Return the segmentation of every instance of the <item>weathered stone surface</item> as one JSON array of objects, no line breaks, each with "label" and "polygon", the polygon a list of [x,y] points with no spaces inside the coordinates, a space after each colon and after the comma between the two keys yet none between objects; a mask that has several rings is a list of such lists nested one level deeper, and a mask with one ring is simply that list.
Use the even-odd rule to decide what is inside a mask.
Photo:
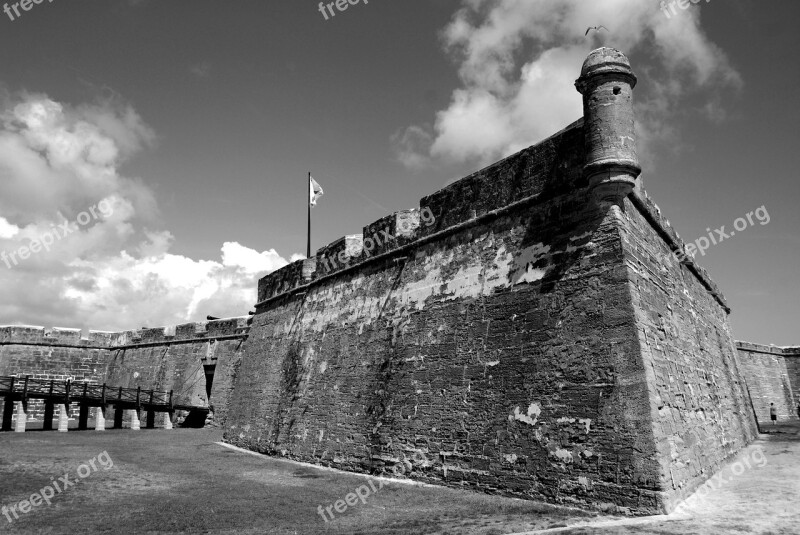
[{"label": "weathered stone surface", "polygon": [[[43,361],[42,369],[71,371],[77,359],[87,358],[98,381],[178,392],[179,402],[204,404],[203,367],[217,362],[212,401],[229,442],[258,451],[360,472],[387,473],[460,488],[636,513],[668,512],[754,437],[755,423],[743,378],[756,360],[742,364],[729,330],[727,303],[706,272],[682,252],[686,247],[640,186],[625,196],[639,172],[633,136],[632,72],[617,92],[621,53],[604,48],[584,64],[584,91],[586,116],[553,136],[422,199],[418,209],[393,214],[323,248],[313,258],[296,262],[259,280],[257,312],[248,335],[247,318],[90,336],[88,341],[67,330],[48,333],[22,328],[0,329],[0,374],[23,374],[37,365],[33,353],[64,351],[63,366]],[[368,252],[368,237],[384,232],[398,237]],[[775,360],[760,381],[773,393]],[[350,260],[325,268],[325,262],[345,252]],[[786,373],[795,378],[800,368],[794,358]]]},{"label": "weathered stone surface", "polygon": [[738,358],[730,332],[724,300],[708,289],[705,280],[671,254],[669,243],[659,238],[656,230],[632,201],[626,201],[624,216],[623,246],[631,280],[631,288],[645,373],[639,380],[645,381],[650,392],[651,423],[661,467],[660,477],[666,484],[667,503],[672,505],[692,492],[727,460],[755,437],[756,429]]},{"label": "weathered stone surface", "polygon": [[770,404],[774,403],[777,410],[777,419],[782,420],[798,417],[796,406],[800,399],[800,347],[784,347],[768,346],[744,342],[736,342],[742,365],[742,372],[746,380],[756,416],[761,424],[770,423]]},{"label": "weathered stone surface", "polygon": [[[400,473],[421,480],[484,491],[637,512],[668,511],[754,436],[755,428],[727,320],[728,307],[708,275],[689,258],[672,256],[685,246],[641,188],[627,197],[613,182],[631,186],[639,172],[633,139],[609,139],[620,132],[634,135],[630,95],[635,79],[616,90],[616,81],[603,74],[584,85],[588,117],[557,134],[420,200],[420,209],[430,211],[436,223],[418,229],[415,240],[332,275],[301,279],[292,266],[261,279],[256,317],[235,378],[226,421],[226,440],[250,449],[355,471]],[[590,188],[604,184],[602,195],[590,195]]]},{"label": "weathered stone surface", "polygon": [[[253,449],[357,471],[402,471],[413,478],[486,491],[596,505],[608,502],[632,511],[661,511],[713,473],[717,466],[753,436],[753,419],[747,413],[724,308],[694,273],[677,263],[662,265],[670,248],[631,202],[604,212],[588,201],[588,189],[578,187],[574,192],[528,204],[403,252],[406,261],[366,263],[359,269],[306,288],[304,295],[275,299],[259,308],[237,377],[227,420],[227,440]],[[539,147],[526,150],[488,170],[492,174],[503,168],[533,169]],[[683,447],[699,431],[698,410],[717,420],[706,426],[720,434]],[[582,136],[569,131],[560,134],[575,143],[561,154],[580,159]],[[529,179],[544,191],[557,174],[542,173]],[[676,309],[668,332],[659,318],[660,307]],[[422,200],[436,213],[445,214],[446,201]],[[673,386],[668,375],[678,368],[687,385]],[[452,220],[453,227],[465,222],[460,216]],[[701,375],[697,368],[710,370],[710,376]],[[456,213],[475,215],[454,206]],[[551,140],[542,147],[550,155]],[[510,186],[494,180],[500,190]],[[692,388],[697,397],[685,400]]]},{"label": "weathered stone surface", "polygon": [[617,216],[585,206],[585,190],[574,195],[520,210],[412,250],[405,262],[375,264],[307,289],[306,293],[259,309],[238,373],[227,419],[228,439],[239,445],[359,471],[384,471],[401,466],[416,478],[489,491],[577,502],[597,500],[635,509],[657,506],[658,464],[629,445],[636,442],[646,421],[647,391],[642,385],[616,396],[617,380],[636,368],[637,346],[626,271],[622,265]]},{"label": "weathered stone surface", "polygon": [[[249,330],[249,318],[242,317],[161,328],[142,329],[116,333],[104,332],[90,332],[88,338],[81,338],[81,330],[20,326],[0,327],[0,375],[30,376],[36,379],[101,383],[129,388],[140,387],[144,390],[174,391],[174,403],[206,407],[209,403],[206,389],[205,366],[214,366],[221,362],[222,375],[215,379],[211,403],[224,414],[225,401],[231,386],[230,369],[239,358],[242,343]],[[28,414],[29,420],[42,420],[44,413],[44,403],[38,400],[30,400]],[[71,404],[70,417],[77,417],[78,405]],[[0,412],[5,401],[0,396]]]}]

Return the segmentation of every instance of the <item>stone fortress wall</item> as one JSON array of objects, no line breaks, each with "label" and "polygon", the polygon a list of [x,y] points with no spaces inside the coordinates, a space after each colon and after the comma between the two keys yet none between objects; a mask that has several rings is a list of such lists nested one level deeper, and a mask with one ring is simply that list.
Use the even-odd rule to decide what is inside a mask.
[{"label": "stone fortress wall", "polygon": [[798,418],[797,405],[800,400],[800,347],[783,347],[769,346],[744,342],[736,342],[756,416],[760,424],[764,425],[770,422],[770,404],[775,403],[778,421],[782,421]]},{"label": "stone fortress wall", "polygon": [[635,513],[669,512],[754,438],[766,407],[773,398],[783,419],[800,393],[800,350],[733,342],[728,321],[729,307],[711,278],[684,252],[684,243],[640,185],[631,100],[636,81],[626,57],[612,49],[598,49],[586,60],[576,87],[584,94],[584,117],[553,136],[422,199],[418,208],[389,215],[319,250],[314,258],[295,262],[259,280],[256,316],[110,334],[23,326],[0,328],[0,374],[104,383],[115,386],[175,391],[177,403],[208,405],[206,373],[213,370],[210,404],[228,442],[253,450],[357,472],[384,473],[460,488]]},{"label": "stone fortress wall", "polygon": [[[143,329],[111,333],[90,331],[85,338],[80,330],[21,326],[0,327],[0,376],[30,377],[40,379],[83,381],[112,386],[146,390],[173,391],[173,402],[184,405],[209,406],[207,380],[213,377],[211,399],[216,417],[222,417],[231,386],[231,378],[240,357],[241,348],[249,330],[249,316],[159,328]],[[43,414],[42,403],[32,400],[29,419],[41,419]],[[77,417],[77,407],[73,405],[71,417]],[[0,396],[0,412],[5,401]]]},{"label": "stone fortress wall", "polygon": [[[360,472],[389,472],[424,481],[496,493],[644,513],[669,511],[754,438],[756,429],[728,319],[727,302],[708,276],[690,257],[680,262],[671,252],[683,250],[683,243],[639,184],[631,99],[636,80],[625,57],[615,50],[599,49],[588,58],[576,87],[584,94],[584,118],[553,136],[422,199],[418,209],[391,215],[319,250],[316,257],[289,265],[259,281],[259,304],[229,404],[225,428],[227,441],[253,450]],[[377,249],[358,246],[380,229],[397,236],[402,222],[403,237]],[[360,248],[362,253],[345,264],[325,261]],[[419,226],[414,215],[426,211],[436,216],[434,225]]]}]

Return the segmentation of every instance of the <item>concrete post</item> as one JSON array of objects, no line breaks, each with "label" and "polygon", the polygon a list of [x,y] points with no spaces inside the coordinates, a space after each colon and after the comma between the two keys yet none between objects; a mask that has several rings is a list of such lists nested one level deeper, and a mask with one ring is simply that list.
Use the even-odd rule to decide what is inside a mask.
[{"label": "concrete post", "polygon": [[133,430],[137,431],[141,429],[140,421],[139,418],[138,411],[134,409],[133,409],[129,411],[131,418],[131,430]]},{"label": "concrete post", "polygon": [[64,404],[59,404],[59,417],[58,432],[68,432],[69,415],[67,406]]},{"label": "concrete post", "polygon": [[104,407],[97,407],[95,415],[95,431],[106,431],[106,424],[104,414]]},{"label": "concrete post", "polygon": [[14,411],[14,403],[11,397],[4,397],[4,406],[2,424],[1,431],[12,431],[12,423]]},{"label": "concrete post", "polygon": [[89,406],[82,402],[79,407],[79,423],[78,430],[87,430],[88,428]]},{"label": "concrete post", "polygon": [[167,430],[172,430],[173,428],[171,413],[167,412],[164,413],[164,429]]},{"label": "concrete post", "polygon": [[24,433],[26,430],[27,417],[26,410],[26,405],[22,400],[17,403],[17,415],[15,427],[15,432],[20,433]]},{"label": "concrete post", "polygon": [[53,430],[54,406],[54,401],[45,401],[45,406],[43,426],[43,430]]}]

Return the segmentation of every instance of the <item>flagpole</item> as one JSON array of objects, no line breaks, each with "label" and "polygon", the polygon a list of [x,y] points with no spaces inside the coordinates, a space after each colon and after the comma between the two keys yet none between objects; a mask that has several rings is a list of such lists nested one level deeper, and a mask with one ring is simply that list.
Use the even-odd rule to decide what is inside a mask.
[{"label": "flagpole", "polygon": [[309,171],[308,176],[308,180],[306,186],[307,207],[308,213],[307,240],[307,258],[311,258],[311,200],[310,196],[311,186],[311,174]]}]

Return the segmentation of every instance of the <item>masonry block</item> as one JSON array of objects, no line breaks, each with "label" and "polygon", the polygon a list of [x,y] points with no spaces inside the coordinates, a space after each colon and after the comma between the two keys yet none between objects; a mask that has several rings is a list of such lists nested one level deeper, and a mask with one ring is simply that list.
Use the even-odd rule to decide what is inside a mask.
[{"label": "masonry block", "polygon": [[317,277],[322,277],[333,274],[348,268],[352,265],[357,264],[362,253],[364,240],[363,235],[358,234],[343,237],[317,251]]},{"label": "masonry block", "polygon": [[305,264],[304,260],[298,260],[260,279],[258,285],[258,301],[260,302],[288,292],[304,284],[305,280],[303,276],[303,271]]}]

